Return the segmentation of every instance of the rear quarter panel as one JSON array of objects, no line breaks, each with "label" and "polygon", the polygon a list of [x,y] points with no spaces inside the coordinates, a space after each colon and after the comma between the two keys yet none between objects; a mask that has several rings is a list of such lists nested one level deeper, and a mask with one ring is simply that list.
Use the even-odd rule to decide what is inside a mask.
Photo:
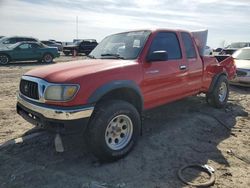
[{"label": "rear quarter panel", "polygon": [[58,49],[55,47],[51,48],[47,48],[41,49],[42,55],[46,54],[44,53],[49,53],[53,55],[53,57],[58,57],[59,56]]},{"label": "rear quarter panel", "polygon": [[219,63],[214,56],[203,56],[202,59],[204,63],[204,68],[203,81],[202,90],[203,92],[207,92],[214,77],[215,76],[222,73],[226,74],[229,80],[234,78],[233,77],[235,76],[236,72],[236,67],[235,67],[233,58],[231,57],[228,58]]},{"label": "rear quarter panel", "polygon": [[234,60],[232,56],[229,56],[229,57],[220,62],[220,65],[224,67],[228,75],[229,80],[231,80],[235,77],[236,73],[236,68]]}]

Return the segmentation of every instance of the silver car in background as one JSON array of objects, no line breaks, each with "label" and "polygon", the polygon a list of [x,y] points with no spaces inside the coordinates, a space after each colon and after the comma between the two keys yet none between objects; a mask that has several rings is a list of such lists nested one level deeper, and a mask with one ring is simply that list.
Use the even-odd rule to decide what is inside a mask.
[{"label": "silver car in background", "polygon": [[63,49],[63,48],[62,44],[54,42],[55,41],[49,41],[51,40],[47,41],[41,41],[42,43],[50,47],[55,47],[59,50],[57,51],[62,51]]},{"label": "silver car in background", "polygon": [[236,72],[237,75],[235,79],[231,81],[231,84],[236,85],[246,86],[250,87],[250,47],[246,47],[238,50],[232,55],[234,59],[237,71]]}]

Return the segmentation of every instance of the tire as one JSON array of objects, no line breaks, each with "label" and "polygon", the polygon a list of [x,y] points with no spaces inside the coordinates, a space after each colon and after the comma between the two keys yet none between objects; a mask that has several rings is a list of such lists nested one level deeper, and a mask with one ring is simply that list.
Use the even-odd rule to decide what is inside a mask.
[{"label": "tire", "polygon": [[69,56],[70,52],[62,52],[66,55],[64,56]]},{"label": "tire", "polygon": [[74,51],[71,51],[72,56],[78,56],[79,54],[77,50],[72,50]]},{"label": "tire", "polygon": [[109,100],[98,105],[89,123],[87,132],[86,137],[88,145],[93,154],[102,162],[109,162],[117,160],[127,155],[132,149],[136,143],[138,139],[140,132],[141,123],[140,116],[138,112],[134,106],[124,101],[116,100]]},{"label": "tire", "polygon": [[53,56],[49,53],[45,53],[43,57],[43,62],[46,63],[52,63],[53,61]]},{"label": "tire", "polygon": [[92,52],[86,52],[84,53],[86,56],[90,54]]},{"label": "tire", "polygon": [[223,75],[219,77],[211,93],[209,93],[206,95],[206,99],[209,104],[214,107],[219,108],[223,108],[226,104],[228,99],[229,93],[229,87],[228,80],[226,76]]},{"label": "tire", "polygon": [[9,56],[8,56],[4,54],[0,54],[0,64],[3,65],[7,65],[10,61],[10,60]]}]

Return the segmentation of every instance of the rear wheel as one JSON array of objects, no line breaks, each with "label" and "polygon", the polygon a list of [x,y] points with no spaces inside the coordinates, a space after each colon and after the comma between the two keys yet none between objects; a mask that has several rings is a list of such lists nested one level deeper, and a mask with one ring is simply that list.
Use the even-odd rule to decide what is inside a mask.
[{"label": "rear wheel", "polygon": [[53,60],[53,56],[51,54],[47,53],[45,54],[44,54],[43,58],[43,62],[46,63],[51,63]]},{"label": "rear wheel", "polygon": [[229,87],[228,80],[226,76],[223,75],[219,77],[216,84],[215,85],[211,93],[208,93],[206,96],[207,102],[211,105],[217,108],[221,108],[225,106],[227,102],[229,94]]},{"label": "rear wheel", "polygon": [[98,105],[91,119],[88,127],[87,136],[87,141],[90,148],[95,156],[101,161],[111,161],[119,159],[125,156],[131,151],[137,140],[140,132],[140,117],[138,112],[134,106],[124,101],[116,100],[111,100],[106,102],[105,102]]},{"label": "rear wheel", "polygon": [[66,55],[64,56],[69,56],[70,52],[62,52]]},{"label": "rear wheel", "polygon": [[85,54],[86,56],[90,54],[92,52],[85,52]]},{"label": "rear wheel", "polygon": [[1,65],[5,65],[9,63],[10,60],[8,56],[4,54],[0,54],[0,63]]}]

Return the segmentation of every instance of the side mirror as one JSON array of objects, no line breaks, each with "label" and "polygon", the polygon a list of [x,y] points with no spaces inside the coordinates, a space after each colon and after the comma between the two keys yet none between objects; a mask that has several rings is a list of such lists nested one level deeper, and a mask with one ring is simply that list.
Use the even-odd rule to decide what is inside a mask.
[{"label": "side mirror", "polygon": [[147,60],[148,62],[161,61],[167,61],[168,59],[168,53],[165,51],[153,51],[152,53],[148,55]]}]

